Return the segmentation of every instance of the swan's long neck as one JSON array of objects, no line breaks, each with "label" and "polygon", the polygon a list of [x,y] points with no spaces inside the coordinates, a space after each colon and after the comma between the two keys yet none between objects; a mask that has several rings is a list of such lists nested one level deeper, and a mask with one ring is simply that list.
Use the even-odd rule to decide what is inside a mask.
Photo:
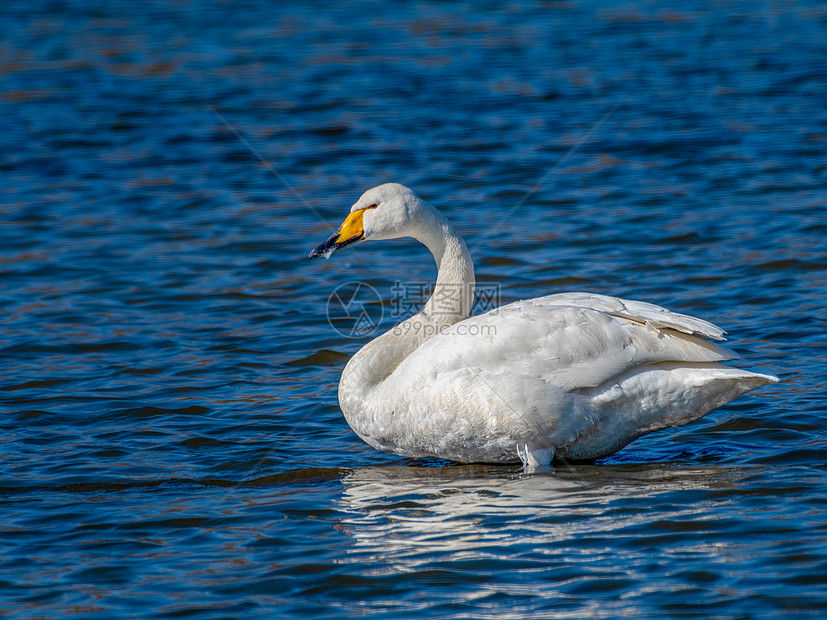
[{"label": "swan's long neck", "polygon": [[428,214],[433,218],[427,226],[423,226],[421,233],[415,237],[428,248],[433,256],[437,265],[438,272],[433,294],[417,316],[443,329],[470,316],[474,296],[475,280],[473,262],[465,242],[455,231],[452,225],[438,211],[434,210]]},{"label": "swan's long neck", "polygon": [[340,383],[340,402],[343,394],[362,393],[379,384],[391,374],[403,360],[426,341],[451,325],[468,317],[473,303],[475,282],[473,263],[466,244],[446,219],[432,207],[428,207],[411,235],[428,247],[437,265],[438,273],[433,294],[420,312],[369,343],[351,358],[344,371]]}]

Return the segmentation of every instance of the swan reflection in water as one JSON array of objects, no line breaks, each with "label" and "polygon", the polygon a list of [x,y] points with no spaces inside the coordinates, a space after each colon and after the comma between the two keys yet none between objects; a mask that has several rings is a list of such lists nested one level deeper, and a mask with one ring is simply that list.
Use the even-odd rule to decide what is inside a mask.
[{"label": "swan reflection in water", "polygon": [[[721,561],[723,548],[691,533],[704,528],[703,522],[717,518],[726,503],[709,497],[731,489],[745,472],[720,468],[682,468],[650,465],[584,466],[557,469],[553,474],[525,475],[517,468],[475,465],[438,468],[390,467],[355,469],[344,475],[340,528],[355,541],[350,553],[367,554],[379,574],[421,570],[429,565],[477,559],[491,561],[490,568],[496,572],[504,559],[548,562],[552,554],[570,560],[572,556],[588,556],[599,563],[605,557],[607,569],[617,570],[618,545],[625,550],[622,554],[650,562],[654,537],[679,531],[689,532],[680,546],[682,554],[693,548],[706,555],[714,546],[714,561]],[[621,573],[633,568],[620,566]]]}]

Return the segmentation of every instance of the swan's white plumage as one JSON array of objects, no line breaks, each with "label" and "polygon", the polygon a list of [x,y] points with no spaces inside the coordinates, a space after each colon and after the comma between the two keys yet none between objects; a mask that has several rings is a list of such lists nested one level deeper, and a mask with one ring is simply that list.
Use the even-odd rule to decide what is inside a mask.
[{"label": "swan's white plumage", "polygon": [[719,363],[737,357],[732,351],[707,339],[722,340],[724,332],[709,322],[646,303],[587,293],[566,293],[517,302],[467,319],[473,294],[473,268],[467,248],[448,221],[403,185],[387,184],[367,191],[351,210],[364,210],[364,238],[411,236],[428,245],[439,266],[436,290],[462,292],[455,311],[440,312],[433,296],[420,313],[366,345],[349,362],[340,381],[339,398],[344,415],[355,432],[376,448],[405,456],[433,456],[463,462],[523,462],[535,465],[547,464],[553,455],[589,460],[611,454],[642,434],[690,422],[753,388],[778,380],[774,377],[733,368]]}]

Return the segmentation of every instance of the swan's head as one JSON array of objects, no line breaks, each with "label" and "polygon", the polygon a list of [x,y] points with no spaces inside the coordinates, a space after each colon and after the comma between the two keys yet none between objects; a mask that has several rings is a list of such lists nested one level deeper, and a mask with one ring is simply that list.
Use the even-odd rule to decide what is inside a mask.
[{"label": "swan's head", "polygon": [[335,251],[361,240],[377,240],[392,239],[409,236],[414,236],[426,213],[432,209],[410,189],[400,184],[388,183],[367,190],[351,208],[350,213],[333,236],[310,252],[309,258],[321,256],[327,258]]}]

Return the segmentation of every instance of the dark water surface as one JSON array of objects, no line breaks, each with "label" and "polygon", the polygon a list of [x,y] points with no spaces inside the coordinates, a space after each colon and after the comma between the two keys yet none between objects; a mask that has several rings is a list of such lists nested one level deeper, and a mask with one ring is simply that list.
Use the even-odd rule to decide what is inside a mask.
[{"label": "dark water surface", "polygon": [[[822,2],[646,2],[378,3],[148,2],[10,1],[0,5],[0,409],[0,613],[13,617],[336,617],[375,614],[380,618],[734,617],[814,617],[827,606],[827,440],[824,410],[827,369],[827,11]],[[328,263],[305,259],[365,188],[386,181],[403,182],[443,209],[472,247],[480,281],[500,284],[501,302],[574,289],[643,299],[714,321],[728,331],[745,367],[778,374],[782,382],[745,396],[692,425],[651,435],[595,465],[558,466],[552,474],[525,475],[517,468],[411,461],[376,452],[350,432],[337,406],[336,385],[344,363],[371,335],[351,339],[326,314],[327,297],[343,282],[368,282],[387,301],[370,305],[387,328],[400,314],[392,303],[395,283],[429,283],[435,271],[425,249],[409,241],[382,242],[339,253]],[[247,140],[308,204],[304,203],[243,144],[214,111]],[[536,191],[497,226],[540,180]]]}]

